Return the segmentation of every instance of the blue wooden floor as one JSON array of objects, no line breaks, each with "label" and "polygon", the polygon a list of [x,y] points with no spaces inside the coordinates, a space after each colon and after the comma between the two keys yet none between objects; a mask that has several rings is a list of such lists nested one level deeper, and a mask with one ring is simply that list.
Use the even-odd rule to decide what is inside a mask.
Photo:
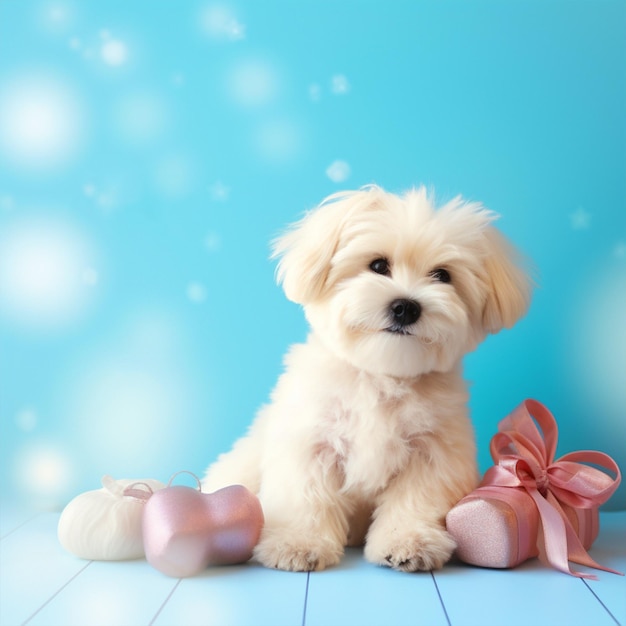
[{"label": "blue wooden floor", "polygon": [[[598,581],[585,581],[550,570],[534,560],[512,571],[485,570],[454,563],[435,573],[405,574],[374,566],[364,561],[361,550],[350,549],[339,566],[320,573],[291,573],[269,570],[253,564],[210,569],[196,577],[178,580],[165,577],[142,560],[116,563],[82,561],[64,552],[56,540],[57,513],[32,515],[4,506],[0,516],[0,625],[84,626],[97,625],[110,626],[156,625],[163,626],[210,625],[246,626],[319,626],[469,625],[578,626],[626,625],[626,578],[598,571]],[[626,572],[626,511],[601,515],[601,533],[591,552],[598,562]]]}]

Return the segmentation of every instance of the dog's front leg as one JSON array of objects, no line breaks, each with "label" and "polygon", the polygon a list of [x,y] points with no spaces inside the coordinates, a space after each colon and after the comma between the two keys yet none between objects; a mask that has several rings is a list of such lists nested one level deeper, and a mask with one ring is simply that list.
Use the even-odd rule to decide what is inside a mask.
[{"label": "dog's front leg", "polygon": [[280,462],[264,468],[259,496],[263,507],[265,524],[260,541],[254,552],[255,558],[267,567],[293,571],[306,571],[321,570],[338,563],[342,557],[347,538],[348,526],[346,504],[339,496],[338,478],[312,455],[307,462],[304,455],[296,459],[282,457]]},{"label": "dog's front leg", "polygon": [[472,489],[476,480],[474,461],[470,456],[467,467],[458,458],[450,463],[435,464],[431,455],[427,458],[416,451],[413,455],[407,467],[391,481],[387,489],[380,494],[366,541],[365,557],[371,562],[407,572],[437,569],[441,567],[449,560],[455,547],[455,542],[445,529],[444,519],[446,514],[456,501]]}]

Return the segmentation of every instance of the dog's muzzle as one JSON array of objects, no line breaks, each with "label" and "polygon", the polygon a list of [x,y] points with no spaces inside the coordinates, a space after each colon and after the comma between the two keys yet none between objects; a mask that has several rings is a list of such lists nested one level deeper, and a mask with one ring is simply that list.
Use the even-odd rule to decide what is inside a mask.
[{"label": "dog's muzzle", "polygon": [[395,299],[389,306],[389,316],[391,320],[391,324],[385,331],[401,334],[409,334],[407,327],[417,322],[421,315],[422,309],[420,305],[417,301],[408,299]]}]

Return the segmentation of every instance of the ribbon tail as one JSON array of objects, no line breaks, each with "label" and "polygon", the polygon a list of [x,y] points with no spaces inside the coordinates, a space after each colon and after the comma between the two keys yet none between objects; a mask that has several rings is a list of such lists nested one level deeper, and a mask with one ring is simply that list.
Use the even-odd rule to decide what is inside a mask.
[{"label": "ribbon tail", "polygon": [[545,557],[551,566],[562,572],[576,577],[597,580],[596,575],[574,571],[570,568],[569,563],[568,539],[567,524],[556,509],[535,489],[528,489],[528,493],[533,497],[538,509],[543,530]]},{"label": "ribbon tail", "polygon": [[547,498],[548,502],[560,515],[564,524],[566,533],[568,560],[585,566],[623,576],[624,574],[616,570],[603,566],[598,563],[591,557],[582,544],[578,535],[575,531],[555,496],[548,491]]}]

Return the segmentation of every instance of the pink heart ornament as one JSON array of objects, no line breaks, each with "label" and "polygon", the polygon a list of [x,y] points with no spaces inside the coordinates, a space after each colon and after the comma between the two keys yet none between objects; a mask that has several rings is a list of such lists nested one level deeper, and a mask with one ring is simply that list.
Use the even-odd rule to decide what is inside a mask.
[{"label": "pink heart ornament", "polygon": [[146,558],[151,565],[166,575],[178,578],[193,576],[212,565],[225,565],[243,563],[251,558],[253,549],[258,542],[264,522],[261,506],[257,497],[242,485],[232,485],[209,494],[187,486],[169,486],[156,492],[146,501],[143,514],[142,527]]}]

